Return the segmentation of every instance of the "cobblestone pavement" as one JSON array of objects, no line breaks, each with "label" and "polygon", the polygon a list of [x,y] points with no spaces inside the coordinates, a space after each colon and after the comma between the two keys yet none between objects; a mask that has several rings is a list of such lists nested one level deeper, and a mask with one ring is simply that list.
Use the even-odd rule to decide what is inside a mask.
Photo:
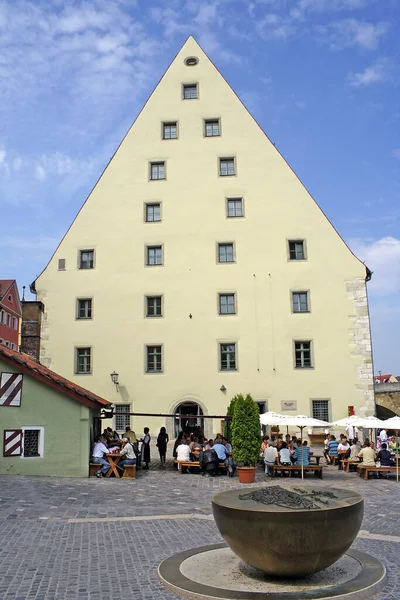
[{"label": "cobblestone pavement", "polygon": [[[214,493],[240,486],[237,477],[231,479],[224,476],[210,479],[197,474],[178,474],[171,462],[164,469],[154,460],[149,471],[139,470],[137,480],[46,478],[0,476],[0,600],[103,600],[111,597],[115,600],[171,600],[179,597],[160,586],[157,577],[157,566],[165,558],[178,551],[221,541],[211,515],[211,498]],[[389,573],[389,584],[374,600],[400,600],[400,576],[397,559],[400,548],[400,485],[395,480],[375,479],[365,482],[355,475],[338,472],[337,467],[326,467],[322,482],[308,474],[304,485],[315,487],[322,485],[351,488],[365,494],[365,514],[362,530],[353,547],[379,557],[385,564]],[[266,480],[260,467],[254,486],[299,481],[286,479]]]}]

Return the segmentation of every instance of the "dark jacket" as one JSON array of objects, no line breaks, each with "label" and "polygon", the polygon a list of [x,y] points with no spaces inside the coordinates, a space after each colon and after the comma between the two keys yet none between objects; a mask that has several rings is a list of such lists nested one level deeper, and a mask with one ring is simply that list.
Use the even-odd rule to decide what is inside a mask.
[{"label": "dark jacket", "polygon": [[210,449],[199,453],[199,466],[202,471],[209,471],[217,469],[219,463],[219,459],[217,454],[214,449]]}]

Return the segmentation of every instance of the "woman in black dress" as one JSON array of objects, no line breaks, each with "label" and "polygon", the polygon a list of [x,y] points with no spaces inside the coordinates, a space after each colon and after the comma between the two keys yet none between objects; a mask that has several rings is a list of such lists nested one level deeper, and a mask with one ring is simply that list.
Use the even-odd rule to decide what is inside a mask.
[{"label": "woman in black dress", "polygon": [[167,445],[169,440],[169,436],[166,432],[166,428],[165,427],[161,427],[160,431],[157,438],[157,445],[160,457],[160,461],[162,466],[165,466],[166,456]]},{"label": "woman in black dress", "polygon": [[145,427],[144,430],[144,436],[142,440],[141,454],[141,458],[142,464],[144,463],[143,469],[149,469],[150,455],[150,443],[151,439],[149,433],[149,428]]}]

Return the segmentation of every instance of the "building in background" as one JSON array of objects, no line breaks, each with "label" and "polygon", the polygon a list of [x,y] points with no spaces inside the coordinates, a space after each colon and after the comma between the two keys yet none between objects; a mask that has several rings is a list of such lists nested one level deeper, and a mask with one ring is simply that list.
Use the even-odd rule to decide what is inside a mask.
[{"label": "building in background", "polygon": [[42,475],[64,477],[88,477],[90,449],[95,435],[99,434],[103,424],[100,417],[102,409],[109,409],[109,402],[42,366],[28,356],[0,346],[0,441],[2,448],[0,455],[0,474],[29,475]]},{"label": "building in background", "polygon": [[[371,345],[366,285],[369,273],[364,264],[354,256],[307,190],[194,39],[189,38],[173,61],[128,132],[47,265],[32,287],[44,307],[40,362],[116,403],[116,428],[121,432],[130,421],[129,412],[175,415],[132,419],[135,430],[147,425],[154,431],[164,424],[172,436],[181,428],[190,430],[200,423],[208,436],[219,429],[220,421],[207,419],[207,415],[223,415],[233,394],[250,392],[260,408],[289,414],[304,413],[330,421],[347,416],[350,405],[358,415],[371,415],[375,410]],[[109,374],[118,373],[119,386],[114,386]]]},{"label": "building in background", "polygon": [[3,345],[14,350],[18,350],[19,345],[20,325],[21,316],[22,316],[21,304],[17,285],[15,280],[0,280],[0,345]]}]

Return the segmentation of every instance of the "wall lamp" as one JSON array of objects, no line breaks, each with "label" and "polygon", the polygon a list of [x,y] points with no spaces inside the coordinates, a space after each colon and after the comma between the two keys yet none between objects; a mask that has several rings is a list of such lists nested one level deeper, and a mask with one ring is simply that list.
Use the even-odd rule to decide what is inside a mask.
[{"label": "wall lamp", "polygon": [[116,389],[117,393],[119,390],[119,382],[118,377],[119,379],[119,375],[117,372],[113,371],[110,375],[112,382],[116,387]]},{"label": "wall lamp", "polygon": [[223,384],[220,388],[220,391],[225,392],[226,390],[226,388]]}]

